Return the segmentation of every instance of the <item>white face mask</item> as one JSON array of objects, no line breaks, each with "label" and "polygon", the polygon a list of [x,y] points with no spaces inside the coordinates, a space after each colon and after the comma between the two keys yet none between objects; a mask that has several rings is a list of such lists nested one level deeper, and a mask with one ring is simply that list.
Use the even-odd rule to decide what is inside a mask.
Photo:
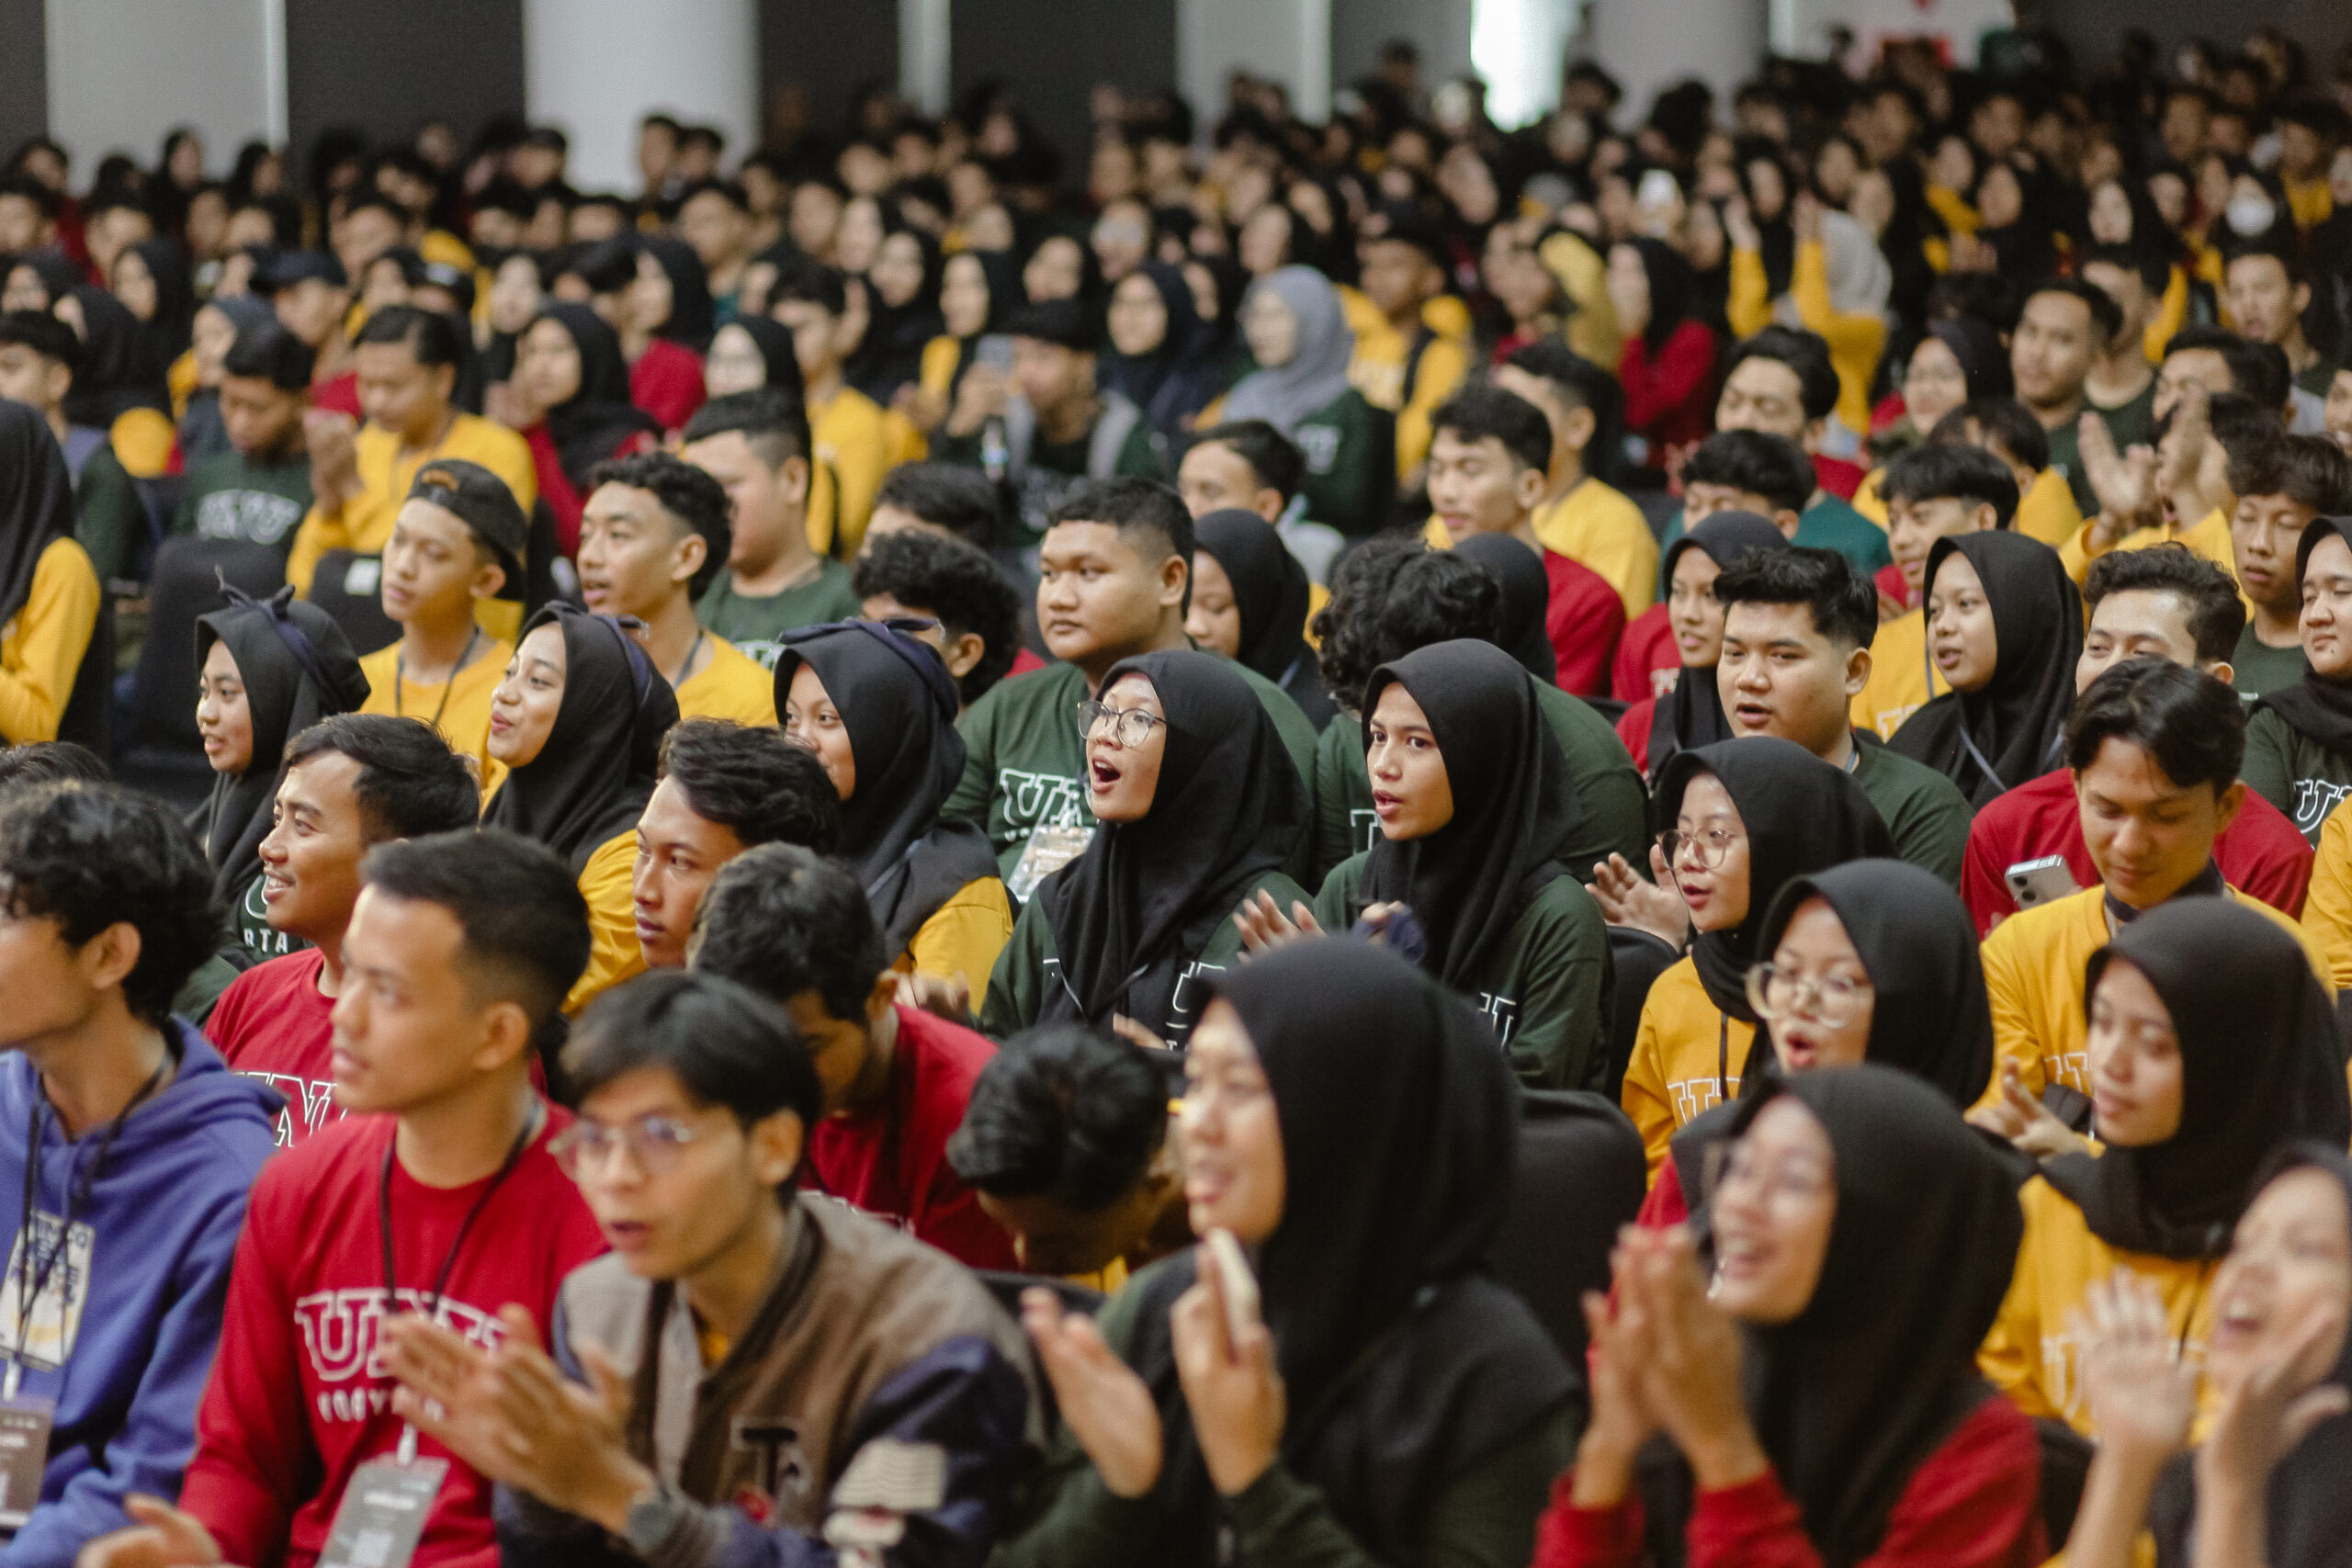
[{"label": "white face mask", "polygon": [[2256,195],[2241,195],[2231,197],[2224,209],[2225,220],[2233,232],[2242,237],[2254,237],[2267,232],[2276,221],[2275,205],[2266,197]]}]

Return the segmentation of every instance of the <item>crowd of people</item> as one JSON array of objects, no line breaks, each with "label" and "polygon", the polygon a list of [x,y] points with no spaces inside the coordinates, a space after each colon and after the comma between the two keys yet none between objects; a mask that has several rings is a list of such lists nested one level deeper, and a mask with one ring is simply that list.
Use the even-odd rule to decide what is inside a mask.
[{"label": "crowd of people", "polygon": [[1603,68],[1571,66],[1558,111],[1508,130],[1396,45],[1322,126],[1245,73],[1212,128],[1175,94],[1096,93],[1093,144],[1067,168],[1001,83],[933,120],[865,92],[846,131],[750,150],[662,114],[640,124],[636,194],[577,190],[552,128],[243,149],[222,182],[192,132],[78,183],[54,142],[28,143],[0,179],[0,1189],[22,1191],[0,1289],[0,1568],[355,1564],[1488,1565],[2338,1568],[2352,1561],[2352,1059],[2336,1002],[2352,972],[2352,93],[2267,33],[2077,66],[2047,37],[1998,35],[1973,70],[1899,41],[1866,65],[1775,59],[1726,103],[1685,82],[1634,116]]}]

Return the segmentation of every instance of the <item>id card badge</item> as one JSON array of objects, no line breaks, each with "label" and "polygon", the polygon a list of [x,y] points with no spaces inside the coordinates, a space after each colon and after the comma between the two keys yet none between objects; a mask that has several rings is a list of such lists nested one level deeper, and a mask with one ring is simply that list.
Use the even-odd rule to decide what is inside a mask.
[{"label": "id card badge", "polygon": [[406,1568],[415,1551],[434,1502],[449,1468],[447,1460],[422,1457],[405,1463],[382,1458],[364,1463],[354,1472],[336,1511],[329,1537],[316,1560],[318,1568]]},{"label": "id card badge", "polygon": [[1033,832],[1008,882],[1008,892],[1016,902],[1025,903],[1042,881],[1082,854],[1094,836],[1094,829],[1079,826],[1040,827]]},{"label": "id card badge", "polygon": [[53,1400],[37,1396],[22,1396],[0,1402],[0,1529],[13,1531],[23,1527],[40,1500],[55,1405]]}]

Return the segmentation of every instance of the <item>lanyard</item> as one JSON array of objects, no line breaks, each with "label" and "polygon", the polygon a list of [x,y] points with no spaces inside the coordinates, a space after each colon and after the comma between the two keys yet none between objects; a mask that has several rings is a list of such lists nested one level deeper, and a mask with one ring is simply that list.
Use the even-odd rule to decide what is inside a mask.
[{"label": "lanyard", "polygon": [[[497,1171],[466,1213],[421,1310],[427,1318],[435,1317],[449,1276],[475,1222],[517,1164],[539,1124],[540,1113],[536,1102]],[[392,1226],[391,1179],[397,1154],[397,1135],[388,1145],[379,1173],[379,1212],[385,1286],[383,1317],[388,1318],[398,1311],[395,1258]],[[404,1423],[398,1448],[398,1462],[404,1465],[414,1460],[417,1438],[413,1424]]]},{"label": "lanyard", "polygon": [[[443,688],[442,694],[428,725],[437,732],[454,689],[455,681],[471,658],[479,638],[480,627],[470,627],[467,643]],[[404,716],[402,685],[404,682],[405,658],[404,646],[396,652],[395,677],[395,716]]]},{"label": "lanyard", "polygon": [[30,1339],[35,1309],[56,1266],[69,1249],[74,1219],[87,1200],[106,1158],[129,1116],[160,1087],[168,1067],[176,1060],[176,1050],[168,1050],[165,1057],[103,1131],[93,1159],[70,1176],[66,1201],[56,1241],[36,1266],[38,1238],[33,1223],[39,1185],[40,1136],[47,1111],[46,1097],[37,1091],[28,1116],[20,1232],[21,1247],[16,1277],[19,1321],[17,1345],[6,1352],[6,1374],[0,1374],[0,1398],[15,1400],[20,1387],[24,1352]]}]

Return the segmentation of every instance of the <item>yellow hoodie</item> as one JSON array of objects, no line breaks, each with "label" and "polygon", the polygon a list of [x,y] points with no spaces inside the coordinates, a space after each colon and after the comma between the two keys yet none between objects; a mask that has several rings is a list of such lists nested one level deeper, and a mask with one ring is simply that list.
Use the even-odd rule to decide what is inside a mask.
[{"label": "yellow hoodie", "polygon": [[1745,1065],[1756,1028],[1719,1010],[1702,985],[1692,960],[1686,956],[1666,970],[1653,985],[1646,998],[1621,1091],[1621,1104],[1643,1137],[1649,1180],[1654,1183],[1674,1133],[1713,1106],[1736,1096]]},{"label": "yellow hoodie", "polygon": [[[1471,321],[1466,306],[1458,299],[1445,294],[1424,302],[1418,325],[1431,334],[1416,365],[1411,364],[1412,344],[1419,333],[1396,326],[1362,291],[1345,286],[1340,289],[1344,314],[1356,334],[1356,348],[1348,371],[1350,381],[1372,405],[1396,415],[1396,458],[1400,479],[1425,462],[1432,439],[1430,414],[1463,382],[1472,363]],[[1408,364],[1412,370],[1411,385],[1406,385]]]}]

